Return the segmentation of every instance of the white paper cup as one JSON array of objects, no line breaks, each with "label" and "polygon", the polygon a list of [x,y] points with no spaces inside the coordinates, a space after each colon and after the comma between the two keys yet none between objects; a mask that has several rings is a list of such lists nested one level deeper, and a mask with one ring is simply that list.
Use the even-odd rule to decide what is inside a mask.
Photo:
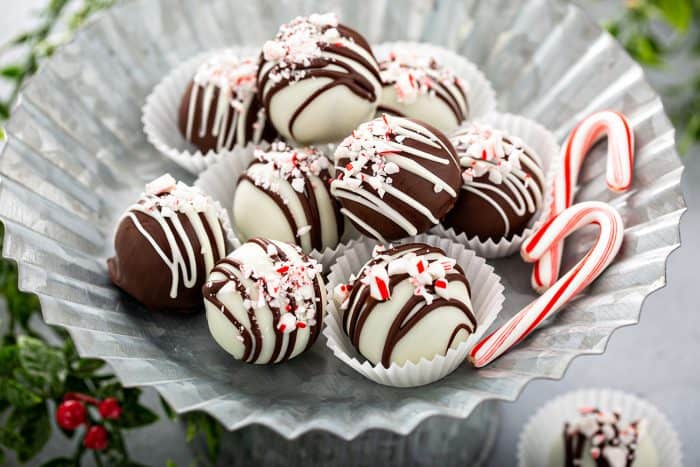
[{"label": "white paper cup", "polygon": [[[254,152],[256,148],[266,149],[270,146],[266,142],[256,145],[249,144],[245,147],[238,147],[223,155],[220,160],[210,166],[200,173],[194,184],[222,205],[228,214],[230,220],[234,219],[232,209],[234,204],[235,194],[239,178],[243,175],[255,157]],[[361,235],[346,218],[345,220],[343,234],[338,245],[332,248],[328,247],[322,250],[313,250],[308,254],[318,261],[323,267],[325,272],[336,261],[349,241],[360,237]],[[234,240],[234,245],[236,249],[241,243],[241,236],[234,223],[231,224]],[[324,146],[316,147],[328,154],[329,147]]]},{"label": "white paper cup", "polygon": [[[200,65],[210,56],[221,52],[220,49],[199,54],[187,60],[171,71],[153,90],[147,98],[142,110],[142,125],[148,141],[161,153],[193,174],[197,174],[218,161],[224,156],[232,151],[224,150],[218,152],[211,150],[204,154],[183,137],[178,126],[179,110],[182,97],[186,89]],[[256,57],[260,52],[253,48],[232,48],[240,57]]]},{"label": "white paper cup", "polygon": [[390,51],[397,48],[404,48],[414,51],[418,54],[435,57],[440,64],[450,69],[468,85],[467,95],[469,106],[469,120],[479,119],[494,111],[496,107],[496,96],[490,82],[474,63],[450,50],[430,44],[406,41],[398,41],[381,43],[373,46],[373,52],[379,61],[385,60]]},{"label": "white paper cup", "polygon": [[642,419],[646,421],[645,434],[652,442],[656,451],[659,467],[682,467],[682,459],[681,444],[675,431],[666,416],[648,402],[636,396],[621,391],[608,389],[585,389],[564,394],[549,402],[537,411],[526,424],[521,433],[518,448],[518,467],[545,467],[550,465],[550,460],[556,441],[562,437],[565,422],[577,419],[579,407],[594,407],[607,411],[619,411],[624,423]]},{"label": "white paper cup", "polygon": [[523,232],[508,239],[503,238],[496,242],[491,239],[483,241],[476,237],[469,237],[464,233],[457,233],[454,229],[439,225],[432,228],[430,233],[449,238],[456,242],[464,244],[485,258],[497,258],[509,256],[518,252],[525,238],[530,236],[541,219],[545,207],[550,203],[553,179],[559,164],[559,155],[560,149],[553,134],[542,125],[534,121],[518,115],[493,112],[476,121],[502,130],[507,134],[517,136],[540,157],[545,175],[543,203],[541,208],[535,214],[527,227]]},{"label": "white paper cup", "polygon": [[446,355],[438,355],[430,360],[422,359],[417,363],[408,362],[401,366],[393,363],[388,369],[381,365],[373,365],[357,352],[342,328],[342,314],[333,301],[333,290],[338,283],[348,283],[351,274],[357,273],[371,257],[373,248],[378,242],[368,238],[351,242],[343,248],[343,253],[332,267],[327,282],[329,303],[324,332],[328,346],[336,357],[365,377],[379,384],[397,387],[412,387],[424,385],[434,382],[450,374],[464,362],[470,350],[479,340],[494,321],[501,309],[505,298],[503,294],[504,288],[492,267],[470,250],[448,239],[426,234],[400,240],[392,243],[397,244],[418,242],[441,248],[448,257],[454,258],[465,271],[472,293],[472,303],[477,321],[476,331],[464,342],[454,349],[449,349]]}]

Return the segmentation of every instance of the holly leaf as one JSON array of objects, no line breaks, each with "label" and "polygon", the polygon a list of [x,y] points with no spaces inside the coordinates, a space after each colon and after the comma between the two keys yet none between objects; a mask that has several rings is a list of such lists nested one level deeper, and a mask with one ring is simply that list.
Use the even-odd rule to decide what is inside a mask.
[{"label": "holly leaf", "polygon": [[71,373],[75,376],[81,378],[87,378],[92,376],[95,372],[104,367],[105,363],[104,361],[97,359],[85,358],[81,358],[72,366]]},{"label": "holly leaf", "polygon": [[62,457],[58,457],[60,458],[55,458],[44,463],[39,467],[74,467],[75,463],[73,459]]},{"label": "holly leaf", "polygon": [[6,400],[12,405],[18,408],[28,408],[43,402],[43,399],[15,380],[8,378],[3,378],[0,382],[0,399]]},{"label": "holly leaf", "polygon": [[7,345],[0,347],[0,376],[7,376],[11,375],[14,370],[19,364],[19,353],[18,349],[16,345]]},{"label": "holly leaf", "polygon": [[23,463],[26,462],[39,453],[50,438],[51,429],[48,412],[45,405],[41,404],[28,409],[21,409],[15,408],[8,417],[5,426],[5,436],[13,439],[14,444],[7,446],[16,452],[18,460]]},{"label": "holly leaf", "polygon": [[145,426],[153,423],[158,420],[158,416],[148,408],[137,403],[124,404],[122,415],[119,420],[119,424],[122,428],[129,429]]},{"label": "holly leaf", "polygon": [[24,336],[20,336],[18,340],[19,354],[19,359],[22,367],[30,377],[45,380],[52,394],[57,396],[63,393],[63,386],[67,373],[67,365],[63,353],[59,349],[48,346],[40,340],[32,337]]}]

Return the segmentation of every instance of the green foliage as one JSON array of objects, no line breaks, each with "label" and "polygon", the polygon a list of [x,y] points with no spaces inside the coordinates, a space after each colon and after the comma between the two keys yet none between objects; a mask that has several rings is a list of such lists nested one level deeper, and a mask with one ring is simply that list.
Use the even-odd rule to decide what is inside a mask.
[{"label": "green foliage", "polygon": [[[631,56],[643,65],[654,68],[664,69],[670,60],[689,54],[691,59],[700,60],[700,0],[627,0],[625,14],[619,19],[606,25],[608,31],[622,43]],[[668,109],[679,134],[679,149],[683,153],[693,144],[700,141],[700,74],[690,78],[678,88],[662,89],[664,94],[676,97],[679,103]]]}]

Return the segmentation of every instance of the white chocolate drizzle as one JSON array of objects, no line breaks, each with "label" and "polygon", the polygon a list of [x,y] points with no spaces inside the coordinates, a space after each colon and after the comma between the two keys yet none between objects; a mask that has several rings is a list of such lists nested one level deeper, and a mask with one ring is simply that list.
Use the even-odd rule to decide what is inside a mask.
[{"label": "white chocolate drizzle", "polygon": [[[200,274],[206,275],[214,267],[216,259],[226,255],[225,234],[222,225],[224,213],[220,205],[204,194],[198,188],[188,186],[166,174],[146,185],[146,190],[135,204],[130,206],[119,222],[129,219],[161,258],[171,273],[171,286],[169,294],[170,298],[176,299],[180,282],[188,289],[196,285]],[[170,255],[146,229],[139,220],[137,213],[151,217],[160,227],[166,239]],[[185,224],[179,215],[184,215],[194,231],[201,250],[195,251],[192,238],[187,235]],[[204,271],[197,271],[197,255],[201,255],[204,261]],[[211,240],[208,231],[213,236]]]},{"label": "white chocolate drizzle", "polygon": [[525,146],[521,139],[513,136],[506,135],[500,130],[478,123],[469,123],[454,134],[451,140],[459,156],[462,173],[463,185],[462,189],[481,198],[500,214],[504,224],[504,236],[510,235],[511,229],[509,218],[500,203],[506,203],[517,216],[523,216],[527,213],[533,214],[541,208],[543,199],[544,175],[540,159],[535,152]]}]

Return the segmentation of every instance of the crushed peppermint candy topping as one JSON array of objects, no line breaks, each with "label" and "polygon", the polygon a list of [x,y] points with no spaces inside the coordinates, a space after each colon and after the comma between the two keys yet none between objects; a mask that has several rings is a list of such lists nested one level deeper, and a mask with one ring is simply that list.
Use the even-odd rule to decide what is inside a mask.
[{"label": "crushed peppermint candy topping", "polygon": [[[445,278],[448,273],[454,270],[456,261],[450,258],[444,257],[438,259],[430,258],[426,255],[419,255],[409,251],[397,257],[393,257],[386,253],[387,249],[379,246],[374,249],[371,260],[363,268],[358,277],[360,282],[368,287],[372,298],[381,301],[388,301],[391,297],[390,280],[392,276],[407,274],[409,277],[409,281],[414,288],[414,295],[423,297],[428,306],[438,297],[446,300],[450,300],[449,283]],[[334,299],[341,309],[346,309],[349,305],[349,296],[352,289],[352,284],[341,284],[334,289]]]},{"label": "crushed peppermint candy topping", "polygon": [[407,104],[414,103],[419,96],[428,94],[432,95],[436,94],[435,88],[437,83],[441,83],[445,85],[458,85],[467,95],[467,84],[456,75],[452,69],[442,66],[435,57],[419,53],[406,47],[398,47],[389,52],[387,58],[380,63],[380,74],[382,81],[385,85],[393,85],[399,102]]},{"label": "crushed peppermint candy topping", "polygon": [[139,204],[149,211],[159,211],[165,217],[173,216],[178,212],[187,214],[192,212],[200,213],[212,210],[217,213],[219,218],[225,217],[224,211],[219,202],[214,200],[203,192],[197,187],[188,186],[182,182],[177,181],[169,174],[165,174],[151,182],[146,184],[145,191],[140,197]]},{"label": "crushed peppermint candy topping", "polygon": [[201,86],[212,84],[227,94],[229,98],[243,101],[249,96],[256,91],[256,85],[258,66],[257,60],[249,57],[241,58],[235,51],[228,49],[213,55],[200,65],[195,74],[193,79],[195,83]]},{"label": "crushed peppermint candy topping", "polygon": [[395,163],[386,159],[386,155],[400,152],[396,145],[405,139],[398,131],[394,118],[387,115],[362,124],[336,148],[335,155],[336,161],[345,158],[351,159],[349,163],[336,168],[336,179],[351,188],[359,188],[364,182],[375,190],[381,199],[385,195],[387,186],[393,183],[392,176],[400,171],[400,167]]},{"label": "crushed peppermint candy topping", "polygon": [[268,41],[263,45],[263,58],[268,61],[276,63],[277,69],[269,74],[272,81],[279,81],[283,79],[296,80],[304,78],[305,72],[296,68],[310,66],[313,60],[320,58],[323,54],[322,46],[328,44],[336,44],[342,39],[337,27],[339,23],[336,15],[332,13],[325,14],[313,14],[307,17],[300,16],[281,26],[274,40]]},{"label": "crushed peppermint candy topping", "polygon": [[268,253],[274,261],[272,269],[261,274],[253,266],[245,265],[240,269],[244,277],[253,281],[252,291],[256,291],[255,299],[243,301],[244,307],[250,310],[267,306],[281,310],[281,314],[275,326],[279,333],[290,333],[297,329],[302,329],[316,324],[315,318],[318,298],[316,294],[316,278],[322,269],[320,264],[315,260],[303,255],[300,260],[286,261],[279,259],[277,247],[271,244],[268,247]]},{"label": "crushed peppermint candy topping", "polygon": [[465,184],[470,184],[476,179],[484,176],[488,176],[489,181],[495,184],[502,184],[510,174],[516,174],[524,179],[525,187],[535,183],[533,179],[522,169],[522,160],[530,155],[526,153],[527,149],[521,139],[513,136],[507,135],[502,131],[480,123],[470,123],[458,131],[451,139],[460,157],[460,163],[463,169],[462,177]]},{"label": "crushed peppermint candy topping", "polygon": [[[257,161],[251,168],[261,163],[271,170],[274,177],[270,177],[270,170],[254,171],[249,169],[247,173],[253,181],[255,185],[279,194],[279,179],[287,181],[297,193],[304,193],[307,188],[307,177],[312,176],[319,177],[329,170],[331,164],[327,157],[320,151],[312,147],[300,148],[294,148],[287,145],[283,142],[274,142],[267,152],[256,148],[254,155]],[[297,232],[299,236],[305,234]]]},{"label": "crushed peppermint candy topping", "polygon": [[[580,434],[591,441],[591,447],[588,453],[594,461],[603,458],[610,467],[624,467],[631,464],[635,458],[640,435],[644,432],[645,420],[635,421],[624,426],[620,420],[620,414],[616,412],[608,412],[590,407],[581,407],[578,411],[581,417],[574,422],[565,424],[565,437],[566,443],[579,443],[575,440]],[[568,463],[580,464],[582,459],[567,459]],[[570,455],[575,455],[573,449]]]}]

